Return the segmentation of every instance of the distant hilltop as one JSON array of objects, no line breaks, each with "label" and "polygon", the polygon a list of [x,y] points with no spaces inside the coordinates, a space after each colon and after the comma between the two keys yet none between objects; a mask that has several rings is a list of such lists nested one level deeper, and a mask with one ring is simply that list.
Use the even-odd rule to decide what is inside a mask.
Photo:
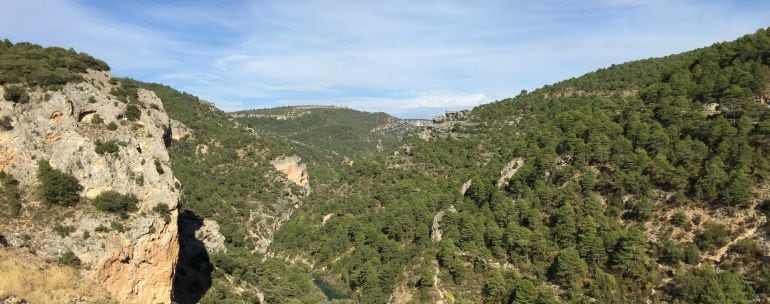
[{"label": "distant hilltop", "polygon": [[234,117],[239,118],[243,117],[266,118],[270,118],[278,120],[284,120],[297,118],[305,115],[310,114],[309,110],[320,109],[340,109],[349,110],[351,109],[345,106],[329,105],[299,105],[297,106],[288,106],[272,108],[256,109],[235,112],[229,113]]}]

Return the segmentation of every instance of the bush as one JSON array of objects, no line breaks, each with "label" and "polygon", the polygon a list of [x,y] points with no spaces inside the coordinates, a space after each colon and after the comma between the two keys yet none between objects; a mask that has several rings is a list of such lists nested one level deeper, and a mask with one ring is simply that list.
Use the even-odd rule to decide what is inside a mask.
[{"label": "bush", "polygon": [[2,128],[4,130],[11,130],[13,129],[12,122],[12,118],[8,116],[2,116],[4,117],[0,118],[0,128]]},{"label": "bush", "polygon": [[680,227],[686,223],[688,219],[686,215],[682,212],[676,212],[671,218],[671,224],[675,226]]},{"label": "bush", "polygon": [[98,140],[97,140],[95,144],[95,151],[97,154],[104,155],[105,153],[109,154],[113,154],[118,152],[119,151],[119,147],[114,140],[110,140],[106,142],[102,142]]},{"label": "bush", "polygon": [[701,253],[697,245],[690,243],[686,248],[684,254],[684,259],[687,264],[695,265],[699,263],[700,263],[700,255]]},{"label": "bush", "polygon": [[708,250],[715,247],[720,247],[726,245],[729,239],[730,232],[723,224],[719,224],[709,223],[700,235],[696,236],[695,241],[699,248],[703,250]]},{"label": "bush", "polygon": [[170,222],[170,209],[168,205],[164,203],[159,203],[161,204],[156,205],[152,210],[162,216],[166,223]]},{"label": "bush", "polygon": [[71,226],[64,226],[60,224],[56,224],[53,228],[54,232],[61,237],[65,237],[70,235],[71,233],[75,231],[75,228]]},{"label": "bush", "polygon": [[104,121],[99,114],[94,114],[94,115],[91,120],[91,123],[94,124],[102,124]]},{"label": "bush", "polygon": [[160,175],[164,174],[164,170],[159,160],[156,159],[154,162],[156,170]]},{"label": "bush", "polygon": [[22,208],[18,186],[18,181],[14,179],[11,175],[4,172],[5,171],[0,171],[0,186],[3,186],[0,189],[0,199],[7,205],[11,215],[14,216],[18,216],[20,213]]},{"label": "bush", "polygon": [[132,194],[125,195],[115,191],[105,191],[98,195],[93,201],[94,206],[101,211],[120,214],[122,216],[126,216],[128,212],[136,211],[138,199]]},{"label": "bush", "polygon": [[114,131],[118,129],[118,127],[116,123],[115,122],[111,122],[107,125],[107,129],[111,131]]},{"label": "bush", "polygon": [[39,189],[43,200],[46,204],[69,206],[76,204],[80,200],[79,193],[82,189],[82,187],[77,179],[72,175],[51,167],[47,160],[42,160],[38,162],[38,180],[40,183]]},{"label": "bush", "polygon": [[72,251],[68,251],[58,257],[58,261],[60,264],[69,266],[78,267],[80,266],[82,262],[81,261]]},{"label": "bush", "polygon": [[138,106],[133,104],[129,104],[126,108],[125,114],[126,118],[130,121],[134,121],[138,120],[141,116],[141,111]]},{"label": "bush", "polygon": [[4,89],[5,89],[4,98],[9,101],[17,103],[26,103],[30,100],[29,95],[24,87],[13,85],[11,86],[5,86]]}]

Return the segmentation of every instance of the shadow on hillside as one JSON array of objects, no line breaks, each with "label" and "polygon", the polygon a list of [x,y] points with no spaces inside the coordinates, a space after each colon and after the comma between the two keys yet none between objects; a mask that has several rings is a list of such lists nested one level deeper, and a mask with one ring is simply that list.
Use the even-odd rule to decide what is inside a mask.
[{"label": "shadow on hillside", "polygon": [[197,303],[205,294],[211,285],[211,274],[213,267],[210,261],[209,256],[203,243],[195,237],[195,232],[203,226],[203,220],[199,217],[190,211],[186,210],[179,213],[178,226],[180,246],[179,257],[173,285],[173,296],[175,302],[180,304]]}]

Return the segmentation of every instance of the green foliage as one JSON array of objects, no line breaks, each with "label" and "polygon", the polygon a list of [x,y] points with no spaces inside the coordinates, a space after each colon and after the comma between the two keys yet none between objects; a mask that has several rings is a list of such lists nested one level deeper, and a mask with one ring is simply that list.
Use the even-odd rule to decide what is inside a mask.
[{"label": "green foliage", "polygon": [[711,249],[715,247],[721,247],[726,245],[729,240],[730,232],[723,224],[708,223],[701,234],[696,235],[695,241],[699,248],[703,250],[707,250]]},{"label": "green foliage", "polygon": [[104,121],[102,117],[98,114],[94,114],[94,115],[91,120],[92,125],[93,124],[97,124],[98,125],[103,123]]},{"label": "green foliage", "polygon": [[73,206],[80,201],[79,192],[83,189],[79,182],[75,177],[60,170],[53,168],[46,159],[38,162],[37,178],[40,184],[39,191],[44,202],[51,205]]},{"label": "green foliage", "polygon": [[119,81],[115,78],[110,79],[115,81],[116,86],[111,89],[110,93],[123,103],[134,103],[138,102],[138,82],[128,79],[120,79]]},{"label": "green foliage", "polygon": [[75,267],[80,267],[82,262],[81,261],[72,251],[67,251],[61,255],[57,258],[59,264]]},{"label": "green foliage", "polygon": [[686,215],[682,212],[676,212],[671,218],[671,224],[675,226],[682,226],[688,223],[688,219]]},{"label": "green foliage", "polygon": [[7,131],[12,130],[13,128],[12,121],[13,121],[11,117],[9,116],[4,116],[0,117],[0,129]]},{"label": "green foliage", "polygon": [[65,226],[60,224],[56,224],[53,228],[54,232],[61,237],[66,237],[70,235],[70,234],[76,230],[73,226]]},{"label": "green foliage", "polygon": [[684,261],[689,264],[693,265],[697,265],[701,261],[700,254],[701,254],[700,249],[696,245],[691,243],[685,248],[684,253]]},{"label": "green foliage", "polygon": [[574,248],[570,247],[559,251],[552,265],[550,277],[553,280],[563,286],[570,286],[573,284],[580,284],[580,282],[587,274],[588,270],[586,262],[580,258],[578,251]]},{"label": "green foliage", "polygon": [[753,302],[755,295],[754,291],[745,283],[741,280],[739,275],[733,272],[725,272],[717,273],[712,266],[707,266],[701,269],[691,269],[677,276],[670,291],[671,298],[676,303],[749,303]]},{"label": "green foliage", "polygon": [[95,152],[100,155],[117,153],[119,151],[119,147],[115,140],[109,140],[105,142],[103,142],[99,140],[98,139],[95,143]]},{"label": "green foliage", "polygon": [[64,85],[70,82],[78,82],[83,80],[79,73],[84,73],[88,69],[108,71],[110,67],[102,61],[94,58],[84,53],[78,53],[71,49],[67,50],[63,48],[53,47],[44,48],[38,45],[23,42],[14,44],[6,39],[0,48],[0,84],[12,83],[27,84],[31,86],[51,87]]},{"label": "green foliage", "polygon": [[126,106],[125,117],[130,121],[134,121],[138,120],[141,116],[141,111],[139,107],[134,104],[130,104]]},{"label": "green foliage", "polygon": [[104,191],[94,198],[93,203],[97,210],[119,214],[124,217],[127,216],[127,212],[132,212],[138,210],[136,205],[139,200],[132,194],[124,194],[114,191]]},{"label": "green foliage", "polygon": [[3,94],[4,99],[16,103],[26,103],[30,101],[30,97],[25,88],[21,86],[15,85],[8,86],[4,86],[4,96]]},{"label": "green foliage", "polygon": [[107,129],[111,131],[114,131],[118,129],[118,125],[114,122],[110,122],[107,126]]},{"label": "green foliage", "polygon": [[153,211],[157,213],[164,219],[166,223],[170,222],[171,218],[170,217],[170,213],[171,211],[168,205],[164,203],[160,203],[158,204],[152,208],[152,212]]},{"label": "green foliage", "polygon": [[11,216],[17,216],[21,214],[22,204],[20,198],[19,182],[13,178],[13,176],[3,171],[0,171],[0,199],[6,206]]},{"label": "green foliage", "polygon": [[161,164],[159,160],[155,159],[157,160],[154,160],[154,163],[157,173],[162,175],[163,174],[165,173]]}]

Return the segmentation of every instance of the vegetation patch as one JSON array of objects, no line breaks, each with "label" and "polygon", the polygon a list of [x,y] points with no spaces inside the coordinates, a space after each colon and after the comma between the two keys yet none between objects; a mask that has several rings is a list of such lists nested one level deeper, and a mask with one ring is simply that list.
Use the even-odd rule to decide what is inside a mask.
[{"label": "vegetation patch", "polygon": [[11,216],[16,216],[20,215],[22,207],[20,197],[19,182],[13,178],[13,176],[3,171],[0,171],[0,199],[7,207]]},{"label": "vegetation patch", "polygon": [[16,103],[26,103],[30,101],[30,97],[25,88],[21,86],[15,85],[8,86],[4,86],[4,99]]},{"label": "vegetation patch", "polygon": [[95,152],[100,155],[117,153],[119,151],[119,147],[115,140],[109,140],[105,142],[103,142],[99,140],[98,139],[95,143]]},{"label": "vegetation patch", "polygon": [[47,160],[42,160],[38,162],[38,171],[39,191],[44,202],[51,205],[71,206],[77,204],[80,199],[79,193],[82,189],[82,187],[77,179],[72,175],[52,167]]},{"label": "vegetation patch", "polygon": [[158,214],[163,218],[166,223],[170,222],[171,218],[170,217],[171,211],[168,205],[164,203],[160,203],[152,208],[152,211],[156,212]]},{"label": "vegetation patch", "polygon": [[80,73],[84,73],[89,69],[104,71],[109,71],[109,65],[84,53],[78,53],[71,49],[66,49],[58,47],[43,47],[29,43],[13,43],[6,39],[0,42],[0,85],[5,84],[23,83],[32,86],[39,86],[45,88],[52,88],[64,85],[71,82],[79,82],[84,80]]},{"label": "vegetation patch", "polygon": [[141,111],[139,107],[134,104],[130,104],[126,106],[125,117],[130,121],[134,121],[138,120],[141,116]]},{"label": "vegetation patch", "polygon": [[126,217],[128,213],[138,210],[137,205],[138,200],[134,194],[124,194],[114,191],[105,191],[98,195],[93,201],[94,206],[101,211],[119,214],[123,217]]}]

